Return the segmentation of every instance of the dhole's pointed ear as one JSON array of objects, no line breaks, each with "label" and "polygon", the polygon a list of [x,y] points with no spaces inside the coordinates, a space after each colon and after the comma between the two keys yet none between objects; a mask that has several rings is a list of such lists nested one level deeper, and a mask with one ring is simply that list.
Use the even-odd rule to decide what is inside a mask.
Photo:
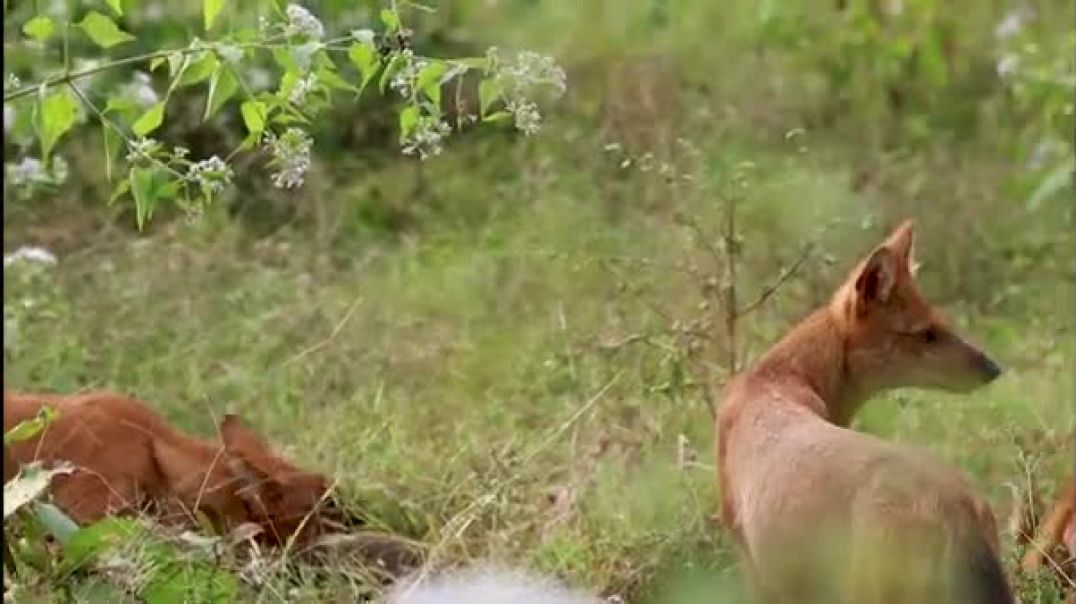
[{"label": "dhole's pointed ear", "polygon": [[885,303],[889,300],[896,282],[897,263],[893,252],[886,245],[875,249],[864,262],[855,276],[853,290],[855,298],[854,305],[857,312],[862,312],[869,306],[876,303]]},{"label": "dhole's pointed ear", "polygon": [[221,438],[227,450],[232,453],[243,454],[271,454],[271,448],[257,433],[249,428],[237,414],[227,414],[221,422],[220,427]]},{"label": "dhole's pointed ear", "polygon": [[914,222],[910,219],[905,221],[892,232],[886,239],[883,245],[893,251],[896,256],[904,261],[911,271],[914,273],[913,267],[915,266],[913,251],[914,243]]},{"label": "dhole's pointed ear", "polygon": [[239,455],[233,455],[228,458],[228,467],[236,477],[239,487],[236,493],[249,500],[261,499],[263,495],[273,484],[269,475],[255,465]]}]

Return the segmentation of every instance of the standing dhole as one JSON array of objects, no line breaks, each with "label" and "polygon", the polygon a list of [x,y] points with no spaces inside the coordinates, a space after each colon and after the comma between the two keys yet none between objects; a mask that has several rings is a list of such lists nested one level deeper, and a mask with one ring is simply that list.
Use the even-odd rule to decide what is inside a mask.
[{"label": "standing dhole", "polygon": [[900,226],[856,268],[827,305],[807,317],[749,369],[734,377],[727,385],[716,422],[718,471],[723,523],[738,542],[745,574],[762,602],[1010,604],[1015,601],[999,560],[996,521],[986,502],[976,495],[959,471],[920,453],[847,428],[858,408],[873,395],[890,388],[915,387],[966,393],[995,379],[1002,371],[994,361],[955,333],[921,295],[914,281],[913,226],[909,220]]},{"label": "standing dhole", "polygon": [[34,438],[4,447],[4,482],[16,474],[20,466],[38,460],[50,464],[66,460],[76,468],[72,474],[55,476],[50,489],[55,502],[78,523],[90,523],[110,514],[151,513],[168,523],[190,523],[196,510],[204,514],[221,530],[229,530],[243,523],[254,523],[262,529],[258,540],[279,545],[294,537],[304,543],[329,529],[344,516],[327,495],[331,485],[326,477],[301,470],[272,452],[269,446],[236,416],[227,414],[220,424],[221,445],[210,443],[180,432],[138,400],[105,391],[70,396],[5,392],[3,406],[5,433],[22,421],[33,418],[44,404],[56,410],[59,416]]}]

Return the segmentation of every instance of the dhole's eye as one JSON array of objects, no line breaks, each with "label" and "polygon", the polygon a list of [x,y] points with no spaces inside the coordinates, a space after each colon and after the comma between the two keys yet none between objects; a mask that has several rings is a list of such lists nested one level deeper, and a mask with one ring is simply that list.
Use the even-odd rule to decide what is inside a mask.
[{"label": "dhole's eye", "polygon": [[920,336],[923,341],[927,343],[934,343],[939,339],[939,335],[937,330],[932,327],[928,327],[920,332]]}]

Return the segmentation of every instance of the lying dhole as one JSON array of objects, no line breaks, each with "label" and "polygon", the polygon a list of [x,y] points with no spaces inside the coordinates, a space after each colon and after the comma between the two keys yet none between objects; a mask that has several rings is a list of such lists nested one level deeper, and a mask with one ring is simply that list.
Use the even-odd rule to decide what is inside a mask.
[{"label": "lying dhole", "polygon": [[268,444],[233,415],[224,416],[219,428],[221,444],[210,443],[176,430],[142,402],[111,392],[96,392],[69,396],[4,392],[4,431],[36,415],[43,404],[55,409],[59,416],[34,438],[4,448],[4,481],[15,475],[21,465],[40,460],[48,464],[66,460],[76,468],[72,474],[55,476],[50,489],[55,503],[79,524],[91,523],[111,514],[151,513],[167,524],[191,524],[198,510],[223,532],[245,523],[253,523],[262,529],[257,539],[278,546],[294,536],[299,543],[307,543],[344,518],[329,496],[330,483],[324,476],[301,470],[272,452]]}]

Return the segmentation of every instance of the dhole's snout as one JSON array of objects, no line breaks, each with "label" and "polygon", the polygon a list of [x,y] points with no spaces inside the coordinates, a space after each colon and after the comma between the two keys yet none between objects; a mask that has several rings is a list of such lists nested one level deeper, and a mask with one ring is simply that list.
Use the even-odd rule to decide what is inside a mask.
[{"label": "dhole's snout", "polygon": [[959,344],[962,351],[964,369],[959,372],[960,376],[955,385],[955,391],[966,393],[991,383],[1003,373],[1002,367],[982,350],[960,339]]},{"label": "dhole's snout", "polygon": [[974,362],[983,377],[983,383],[984,385],[993,381],[1000,376],[1003,371],[1000,365],[991,358],[981,351],[977,351],[976,357]]}]

